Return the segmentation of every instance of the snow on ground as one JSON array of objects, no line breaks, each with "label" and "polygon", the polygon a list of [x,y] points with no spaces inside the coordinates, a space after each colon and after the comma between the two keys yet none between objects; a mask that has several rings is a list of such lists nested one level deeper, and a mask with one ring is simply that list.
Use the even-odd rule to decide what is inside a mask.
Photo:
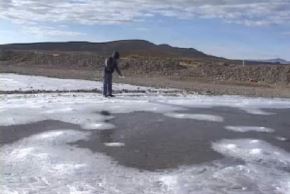
[{"label": "snow on ground", "polygon": [[[180,113],[188,108],[224,106],[235,107],[239,108],[251,114],[258,114],[248,111],[254,108],[259,111],[266,112],[262,109],[271,108],[269,109],[282,108],[290,108],[290,100],[282,99],[260,99],[232,96],[213,96],[213,97],[197,95],[189,95],[184,97],[154,96],[124,96],[120,95],[112,99],[104,98],[100,94],[76,93],[69,93],[65,94],[36,94],[24,95],[20,94],[8,95],[1,95],[0,108],[0,125],[5,126],[20,124],[25,124],[45,120],[57,120],[81,125],[84,129],[106,129],[115,127],[103,121],[112,117],[100,114],[101,111],[105,110],[111,113],[128,113],[138,111],[145,111],[165,114],[165,116],[183,119],[185,118],[192,119],[209,121],[222,122],[223,118],[219,115],[207,114],[194,114]],[[267,129],[260,126],[254,130]],[[253,130],[253,128],[246,128],[246,130]]]},{"label": "snow on ground", "polygon": [[262,109],[278,109],[289,108],[289,99],[271,98],[273,99],[266,98],[254,97],[232,96],[225,95],[223,96],[211,96],[195,95],[191,95],[189,101],[188,98],[182,99],[184,98],[176,99],[176,98],[167,100],[167,103],[181,106],[197,108],[210,108],[222,106],[229,107],[238,108],[250,114],[257,115],[272,115],[273,113]]},{"label": "snow on ground", "polygon": [[[85,194],[92,193],[106,193],[110,194],[121,193],[172,193],[176,194],[191,193],[258,193],[285,194],[290,193],[290,154],[262,140],[256,139],[226,139],[211,143],[213,149],[226,157],[226,158],[199,165],[184,166],[174,169],[154,172],[125,167],[120,165],[109,157],[101,153],[93,153],[87,149],[78,148],[67,143],[88,139],[91,130],[105,130],[116,127],[111,124],[107,124],[105,120],[114,118],[109,115],[102,114],[103,110],[113,113],[128,113],[138,111],[144,111],[158,113],[179,119],[190,119],[221,122],[225,122],[221,116],[212,114],[204,114],[200,115],[181,113],[189,108],[225,106],[238,108],[250,114],[256,114],[264,116],[272,114],[264,109],[290,108],[290,100],[282,99],[251,98],[236,96],[210,96],[192,95],[171,97],[167,96],[141,96],[119,95],[115,98],[107,99],[98,94],[86,93],[68,93],[56,94],[30,94],[24,95],[18,94],[0,95],[0,126],[7,126],[31,123],[44,120],[57,120],[81,125],[83,130],[66,129],[43,132],[0,147],[1,156],[0,161],[0,193],[81,193]],[[1,90],[29,89],[60,89],[69,80],[63,80],[47,78],[43,78],[32,81],[35,77],[24,76],[25,83],[15,82],[17,76],[10,74],[1,75]],[[118,147],[127,146],[122,142],[112,142],[106,146]],[[265,131],[262,125],[257,128],[251,128],[251,130]],[[83,83],[87,86],[87,81],[75,80],[74,84]],[[245,131],[244,126],[237,129]],[[75,90],[75,85],[71,83],[71,87]],[[27,79],[31,84],[28,88]],[[90,86],[94,87],[95,81]],[[79,87],[83,90],[83,84]]]},{"label": "snow on ground", "polygon": [[[92,81],[72,79],[63,79],[53,78],[41,76],[32,76],[13,74],[0,74],[0,91],[33,91],[37,90],[46,91],[59,91],[82,90],[92,90],[96,89],[101,90],[102,88],[102,82],[98,81]],[[114,90],[120,90],[124,89],[129,90],[149,90],[154,88],[147,87],[135,86],[127,84],[114,84]],[[170,90],[169,88],[165,90]]]}]

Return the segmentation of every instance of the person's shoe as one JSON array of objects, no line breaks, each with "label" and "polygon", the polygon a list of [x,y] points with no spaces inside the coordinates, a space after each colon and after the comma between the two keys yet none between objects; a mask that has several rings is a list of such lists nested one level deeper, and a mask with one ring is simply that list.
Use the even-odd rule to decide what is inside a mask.
[{"label": "person's shoe", "polygon": [[108,97],[110,96],[108,95],[103,95],[103,97],[107,98]]},{"label": "person's shoe", "polygon": [[115,95],[109,94],[111,95],[107,95],[110,97],[115,97]]}]

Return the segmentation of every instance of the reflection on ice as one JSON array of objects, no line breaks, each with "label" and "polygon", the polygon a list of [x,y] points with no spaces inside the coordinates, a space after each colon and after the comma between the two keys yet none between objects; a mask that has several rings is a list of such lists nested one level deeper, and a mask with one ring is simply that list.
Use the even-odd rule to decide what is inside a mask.
[{"label": "reflection on ice", "polygon": [[97,122],[99,123],[85,123],[81,125],[83,129],[92,130],[101,130],[112,129],[116,127],[113,124],[101,122]]},{"label": "reflection on ice", "polygon": [[[282,149],[277,148],[266,142],[261,140],[243,139],[237,139],[235,140],[222,140],[218,142],[213,142],[213,149],[218,152],[222,154],[249,162],[254,163],[260,163],[264,165],[268,165],[274,167],[285,167],[290,168],[290,154]],[[233,145],[234,143],[234,147],[228,145]]]},{"label": "reflection on ice", "polygon": [[63,135],[64,132],[62,131],[52,131],[44,133],[43,133],[37,136],[41,139],[48,139],[57,137]]},{"label": "reflection on ice", "polygon": [[125,144],[121,142],[108,142],[104,143],[105,146],[112,147],[120,147],[125,146]]},{"label": "reflection on ice", "polygon": [[[93,153],[89,150],[76,147],[69,144],[81,140],[86,140],[93,130],[111,129],[116,127],[106,122],[116,113],[129,113],[137,111],[160,113],[170,117],[181,119],[191,119],[215,122],[210,124],[220,125],[227,118],[216,115],[208,114],[198,114],[180,113],[197,107],[206,108],[222,106],[237,108],[250,114],[266,116],[271,114],[265,109],[277,109],[290,108],[290,101],[286,99],[251,98],[235,96],[207,96],[193,95],[173,97],[155,96],[143,96],[133,97],[129,95],[119,96],[113,99],[105,99],[97,94],[48,94],[26,95],[2,95],[0,103],[0,125],[5,126],[23,124],[47,120],[56,120],[80,125],[84,130],[56,130],[31,136],[0,147],[0,170],[1,174],[0,185],[0,193],[113,193],[136,193],[163,194],[204,193],[208,194],[223,193],[262,193],[281,194],[290,193],[289,171],[290,167],[290,157],[289,153],[264,141],[256,139],[232,139],[216,140],[211,147],[218,153],[223,154],[225,158],[199,165],[183,166],[178,169],[165,170],[157,172],[146,171],[125,167],[118,164],[109,157],[97,152]],[[63,84],[63,80],[45,79],[40,78],[41,82],[27,79],[30,77],[17,77],[31,83],[38,83],[37,87],[42,88],[48,84],[52,89],[62,86],[75,88],[73,80],[69,86]],[[226,129],[241,132],[253,131],[264,132],[274,132],[274,129],[258,126],[249,126],[245,123],[240,126],[227,126]],[[1,77],[7,84],[5,88],[16,88],[21,86],[21,82],[17,82],[14,75]],[[106,146],[117,147],[127,146],[128,142],[109,141],[105,137],[103,142]],[[82,82],[78,80],[79,88],[87,84],[89,88],[95,87],[94,83]],[[286,137],[276,137],[281,141],[287,141]]]},{"label": "reflection on ice", "polygon": [[206,114],[195,114],[179,113],[168,113],[164,114],[165,116],[181,119],[188,119],[201,120],[206,121],[219,122],[223,122],[223,118],[219,116]]},{"label": "reflection on ice", "polygon": [[277,136],[276,139],[280,141],[286,141],[289,140],[285,137]]},{"label": "reflection on ice", "polygon": [[[0,179],[0,189],[1,193],[16,192],[55,193],[67,193],[71,192],[82,193],[138,193],[140,192],[156,194],[162,194],[213,193],[265,193],[282,194],[290,192],[289,181],[289,172],[282,170],[290,166],[290,157],[288,153],[263,141],[255,139],[251,139],[223,140],[213,143],[213,148],[227,157],[227,158],[206,164],[189,166],[185,166],[175,170],[155,172],[141,171],[134,169],[121,166],[117,164],[109,158],[99,153],[94,154],[87,150],[69,146],[67,143],[82,139],[88,138],[88,131],[81,132],[72,130],[58,130],[35,135],[15,143],[0,148],[1,155],[0,162],[6,167],[1,170],[3,179]],[[111,142],[111,146],[122,145],[120,142]],[[17,156],[20,152],[25,153],[22,158]],[[37,157],[42,155],[46,155],[46,157]],[[232,158],[239,159],[233,161]]]},{"label": "reflection on ice", "polygon": [[33,152],[35,148],[33,147],[26,147],[22,148],[16,149],[11,152],[11,157],[13,157],[18,160],[21,160],[28,157],[30,153],[32,153]]},{"label": "reflection on ice", "polygon": [[[290,101],[282,99],[260,99],[241,97],[231,97],[223,96],[215,97],[209,96],[189,95],[185,97],[163,97],[159,96],[127,97],[117,97],[112,100],[104,99],[100,95],[94,94],[39,94],[35,95],[4,95],[0,103],[1,110],[0,113],[0,125],[5,126],[30,123],[45,120],[56,120],[81,125],[88,129],[98,129],[101,125],[100,129],[110,127],[105,124],[103,124],[105,120],[110,119],[110,115],[103,115],[101,111],[106,110],[112,114],[119,113],[127,113],[139,111],[145,111],[165,114],[166,116],[183,119],[192,119],[215,122],[221,122],[225,119],[218,115],[210,114],[198,114],[180,113],[190,108],[201,107],[206,108],[218,106],[233,107],[245,110],[254,109],[260,110],[270,108],[290,108]],[[156,104],[156,101],[161,102]],[[270,129],[263,129],[268,131]]]},{"label": "reflection on ice", "polygon": [[257,126],[227,126],[224,128],[231,131],[240,132],[247,132],[251,131],[260,132],[266,132],[271,133],[269,132],[274,132],[274,130],[270,128]]}]

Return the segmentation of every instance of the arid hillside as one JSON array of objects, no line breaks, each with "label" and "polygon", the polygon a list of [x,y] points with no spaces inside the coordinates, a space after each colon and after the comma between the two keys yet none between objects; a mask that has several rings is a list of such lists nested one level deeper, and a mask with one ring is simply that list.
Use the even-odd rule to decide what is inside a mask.
[{"label": "arid hillside", "polygon": [[128,40],[103,43],[73,42],[63,43],[46,43],[20,44],[0,45],[0,71],[29,74],[34,74],[72,78],[101,79],[103,65],[105,58],[109,56],[113,50],[117,50],[123,55],[119,65],[127,78],[138,78],[138,84],[143,84],[142,80],[146,80],[156,78],[162,80],[157,82],[163,86],[160,82],[175,81],[188,84],[197,82],[200,83],[230,85],[258,87],[274,87],[289,88],[290,78],[290,65],[286,65],[263,62],[251,62],[247,61],[243,64],[241,60],[230,60],[223,58],[207,55],[197,50],[172,47],[168,45],[156,45],[147,41],[137,40]]},{"label": "arid hillside", "polygon": [[54,51],[77,52],[92,52],[100,56],[106,56],[111,54],[113,50],[117,50],[124,56],[128,56],[135,55],[151,57],[186,57],[190,58],[195,57],[212,57],[192,48],[183,48],[173,47],[165,44],[159,45],[154,44],[150,42],[143,40],[123,40],[121,41],[117,41],[101,43],[83,42],[46,43],[17,44],[0,45],[0,50],[4,50],[41,51]]}]

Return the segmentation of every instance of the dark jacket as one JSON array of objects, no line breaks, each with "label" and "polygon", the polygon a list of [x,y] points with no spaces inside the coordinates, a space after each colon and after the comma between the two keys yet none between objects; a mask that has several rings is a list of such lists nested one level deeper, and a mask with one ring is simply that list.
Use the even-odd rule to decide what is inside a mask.
[{"label": "dark jacket", "polygon": [[[115,69],[119,75],[122,76],[122,74],[118,66],[118,64],[117,60],[112,57],[108,57],[110,58],[106,58],[104,68],[104,72],[107,73],[111,74],[114,73]],[[107,68],[107,67],[106,63],[107,64],[110,59],[112,63],[111,66],[112,64],[111,68]]]}]

